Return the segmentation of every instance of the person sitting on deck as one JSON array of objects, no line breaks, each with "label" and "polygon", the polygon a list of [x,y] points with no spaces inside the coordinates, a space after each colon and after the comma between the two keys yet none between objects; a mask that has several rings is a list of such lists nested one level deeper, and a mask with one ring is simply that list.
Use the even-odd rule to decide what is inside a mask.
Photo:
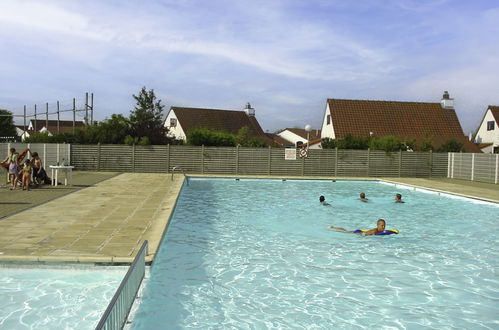
[{"label": "person sitting on deck", "polygon": [[[48,178],[45,170],[43,167],[42,161],[39,156],[37,152],[33,152],[32,156],[33,158],[33,165],[32,163],[33,171],[33,177],[36,184],[39,185],[37,184],[47,183],[47,177]],[[48,183],[51,184],[50,180],[48,180],[49,182]]]},{"label": "person sitting on deck", "polygon": [[364,236],[373,235],[377,235],[375,234],[381,232],[385,231],[386,223],[384,219],[379,219],[377,222],[377,226],[376,228],[364,231],[359,230],[351,231],[347,231],[346,229],[339,227],[331,226],[333,225],[326,227],[329,229],[333,229],[339,231],[341,231],[347,233],[358,233]]},{"label": "person sitting on deck", "polygon": [[366,196],[364,192],[362,192],[361,194],[360,192],[360,196],[359,200],[363,202],[367,202],[368,201],[368,197],[367,199]]},{"label": "person sitting on deck", "polygon": [[398,193],[395,196],[395,203],[404,203],[406,202],[402,201],[402,195]]},{"label": "person sitting on deck", "polygon": [[319,198],[320,203],[324,206],[331,206],[331,204],[329,204],[329,203],[325,201],[325,197],[321,195]]}]

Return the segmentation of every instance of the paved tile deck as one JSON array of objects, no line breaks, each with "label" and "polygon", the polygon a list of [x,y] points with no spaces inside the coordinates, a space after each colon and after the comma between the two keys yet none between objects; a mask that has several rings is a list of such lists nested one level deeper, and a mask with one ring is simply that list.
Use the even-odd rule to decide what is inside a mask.
[{"label": "paved tile deck", "polygon": [[107,263],[118,262],[130,262],[144,240],[149,240],[148,262],[154,257],[174,206],[183,181],[183,176],[177,175],[171,181],[171,175],[163,174],[124,173],[108,180],[19,213],[0,220],[0,261],[30,260],[35,261],[84,262],[90,261]]},{"label": "paved tile deck", "polygon": [[[171,174],[123,173],[117,176],[19,213],[0,219],[0,261],[28,261],[130,263],[144,240],[149,240],[149,249],[146,261],[152,261],[159,247],[160,242],[171,215],[184,179],[183,175],[177,173],[172,181]],[[499,203],[499,186],[459,180],[438,179],[386,178],[387,181],[405,184],[487,200]],[[349,178],[354,179],[378,180],[373,178]],[[30,192],[21,192],[25,198]],[[323,179],[335,179],[330,177]]]}]

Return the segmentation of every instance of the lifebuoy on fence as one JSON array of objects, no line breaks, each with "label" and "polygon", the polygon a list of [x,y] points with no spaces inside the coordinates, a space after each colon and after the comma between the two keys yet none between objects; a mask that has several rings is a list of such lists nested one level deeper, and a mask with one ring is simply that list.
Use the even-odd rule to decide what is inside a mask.
[{"label": "lifebuoy on fence", "polygon": [[304,148],[300,150],[300,156],[301,158],[308,157],[308,150]]}]

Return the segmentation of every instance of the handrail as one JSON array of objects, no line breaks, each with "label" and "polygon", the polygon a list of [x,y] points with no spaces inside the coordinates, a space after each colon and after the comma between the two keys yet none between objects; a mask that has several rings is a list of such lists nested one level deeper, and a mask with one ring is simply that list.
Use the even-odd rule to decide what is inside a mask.
[{"label": "handrail", "polygon": [[129,268],[126,274],[95,329],[97,330],[108,329],[113,330],[122,329],[125,323],[145,273],[145,255],[147,254],[148,242],[146,239],[140,249]]},{"label": "handrail", "polygon": [[171,179],[173,182],[174,173],[176,169],[182,170],[181,171],[184,175],[185,178],[186,176],[185,172],[181,166],[174,166],[172,169],[172,174]]}]

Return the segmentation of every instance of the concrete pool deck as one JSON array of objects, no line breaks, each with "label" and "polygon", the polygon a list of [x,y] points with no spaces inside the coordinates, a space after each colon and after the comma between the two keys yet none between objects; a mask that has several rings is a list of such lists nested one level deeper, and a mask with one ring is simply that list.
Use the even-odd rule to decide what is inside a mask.
[{"label": "concrete pool deck", "polygon": [[[40,190],[39,200],[45,197],[47,202],[13,214],[8,201],[4,205],[5,196],[14,193],[5,188],[0,189],[0,262],[33,262],[130,263],[144,240],[150,241],[146,261],[152,263],[175,206],[184,178],[183,174],[171,174],[141,173],[110,173],[106,180],[87,185],[54,197],[52,189],[72,189],[70,188],[47,187],[47,191]],[[499,185],[448,179],[383,178],[349,178],[285,177],[291,179],[380,180],[419,187],[499,203]],[[16,202],[30,204],[30,199],[38,192],[34,191],[17,193]],[[103,175],[96,172],[82,172],[86,175]],[[191,175],[201,177],[221,177],[214,175]],[[262,178],[285,178],[281,177],[258,176]],[[256,176],[229,176],[243,178]]]}]

